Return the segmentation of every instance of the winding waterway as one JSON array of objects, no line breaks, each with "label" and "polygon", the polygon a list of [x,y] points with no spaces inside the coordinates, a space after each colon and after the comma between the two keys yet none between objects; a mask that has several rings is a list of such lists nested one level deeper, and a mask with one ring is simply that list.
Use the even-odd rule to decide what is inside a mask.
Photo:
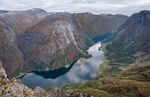
[{"label": "winding waterway", "polygon": [[[90,55],[91,53],[92,57],[83,62],[82,62],[79,60],[77,61],[73,64],[67,69],[66,68],[58,69],[56,72],[55,70],[43,73],[33,72],[25,74],[21,79],[22,83],[23,83],[29,87],[39,86],[43,88],[45,88],[53,86],[62,86],[68,83],[81,83],[86,81],[89,80],[94,77],[99,70],[99,66],[102,62],[103,64],[103,52],[101,49],[99,52],[99,47],[101,46],[101,42],[98,42],[92,46],[87,50]],[[55,74],[52,74],[53,73]],[[57,74],[58,73],[60,74]],[[47,76],[44,76],[45,75]]]}]

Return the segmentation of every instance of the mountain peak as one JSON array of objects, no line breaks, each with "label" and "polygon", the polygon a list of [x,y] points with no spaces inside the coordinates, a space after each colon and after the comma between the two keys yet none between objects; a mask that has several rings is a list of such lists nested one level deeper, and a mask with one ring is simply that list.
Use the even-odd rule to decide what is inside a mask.
[{"label": "mountain peak", "polygon": [[38,12],[47,12],[45,10],[38,8],[34,8],[26,11]]}]

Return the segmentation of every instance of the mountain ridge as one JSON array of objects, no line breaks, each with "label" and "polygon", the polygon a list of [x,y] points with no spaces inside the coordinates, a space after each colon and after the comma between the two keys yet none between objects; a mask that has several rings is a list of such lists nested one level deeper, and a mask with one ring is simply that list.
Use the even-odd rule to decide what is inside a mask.
[{"label": "mountain ridge", "polygon": [[92,95],[95,97],[149,97],[150,95],[150,71],[149,73],[150,67],[150,60],[149,56],[150,56],[149,50],[150,52],[149,46],[150,32],[149,28],[150,24],[149,25],[150,15],[150,11],[142,11],[137,13],[136,13],[129,17],[118,29],[115,34],[114,34],[110,37],[104,41],[102,43],[102,49],[104,52],[104,63],[100,64],[100,69],[96,77],[91,80],[90,80],[85,83],[76,83],[66,84],[63,88],[67,90],[74,89],[74,91],[83,91],[88,94]]},{"label": "mountain ridge", "polygon": [[[108,17],[103,15],[94,15],[90,13],[71,14],[69,13],[58,13],[50,15],[45,11],[40,9],[31,9],[33,10],[21,11],[17,11],[9,12],[4,14],[0,14],[0,24],[3,29],[1,32],[5,36],[0,36],[2,41],[0,45],[2,47],[0,51],[2,54],[0,58],[8,75],[8,77],[12,76],[16,76],[18,73],[22,72],[39,71],[43,71],[61,67],[67,65],[65,64],[70,64],[75,61],[81,57],[89,57],[86,51],[88,47],[94,43],[92,39],[95,36],[99,34],[105,33],[108,31],[111,32],[117,29],[121,23],[127,19],[127,16],[121,16],[109,15]],[[104,25],[104,26],[100,27],[97,25]],[[97,31],[101,28],[104,30]],[[4,37],[5,37],[6,41],[3,41]],[[104,23],[106,19],[107,24]],[[100,20],[102,22],[96,22]],[[107,31],[105,27],[107,25]]]},{"label": "mountain ridge", "polygon": [[[128,19],[125,23],[120,26],[114,35],[103,42],[102,50],[104,51],[105,55],[104,63],[100,65],[100,72],[98,72],[97,76],[90,80],[85,83],[76,83],[68,84],[63,87],[63,91],[61,88],[54,88],[44,89],[37,87],[33,89],[24,88],[20,88],[21,92],[15,94],[14,92],[19,91],[17,90],[20,86],[25,87],[21,83],[17,84],[18,82],[12,85],[13,81],[9,82],[10,81],[7,82],[6,76],[0,62],[0,72],[2,72],[2,75],[0,75],[0,81],[2,81],[3,85],[3,87],[9,87],[0,91],[2,94],[1,96],[7,97],[9,95],[18,96],[18,94],[22,96],[35,96],[39,97],[48,96],[54,97],[58,96],[62,97],[66,96],[67,97],[77,97],[75,96],[84,97],[138,97],[149,97],[150,93],[150,73],[149,68],[150,70],[149,61],[149,33],[149,29],[150,11],[142,11],[140,12],[135,14],[128,18]],[[77,27],[79,31],[77,33],[89,34],[89,36],[86,37],[94,37],[94,34],[90,36],[90,33],[91,32],[87,33],[87,29],[82,30],[82,26],[81,29],[79,24],[77,23],[75,28]],[[40,23],[37,27],[35,32],[32,32],[35,34],[40,32],[44,30],[42,30],[38,31],[39,25],[41,26]],[[5,30],[4,28],[0,26],[1,31],[0,32],[0,33]],[[3,39],[2,40],[6,39],[4,35],[2,38],[2,33],[0,39]],[[36,27],[36,25],[29,29],[30,31]],[[53,31],[57,32],[55,28]],[[67,33],[66,29],[64,33]],[[16,87],[14,88],[8,88],[10,87]],[[73,20],[75,21],[77,22],[77,20]],[[38,41],[38,38],[34,38],[37,39]],[[51,33],[51,31],[48,32]],[[69,23],[71,22],[66,22]],[[34,35],[37,36],[39,35]],[[2,42],[1,40],[0,43]],[[37,44],[39,43],[34,43]]]}]

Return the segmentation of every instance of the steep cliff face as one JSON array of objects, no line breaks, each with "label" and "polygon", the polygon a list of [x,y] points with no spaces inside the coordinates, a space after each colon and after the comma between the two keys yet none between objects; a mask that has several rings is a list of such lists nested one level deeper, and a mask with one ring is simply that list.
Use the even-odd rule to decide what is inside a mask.
[{"label": "steep cliff face", "polygon": [[150,33],[149,29],[150,25],[150,11],[141,11],[141,12],[133,14],[118,30],[118,35],[119,39],[126,40],[136,41],[136,42],[138,41],[139,43],[137,44],[138,46],[147,45],[145,44],[150,42]]},{"label": "steep cliff face", "polygon": [[[62,13],[58,13],[56,14],[50,15],[45,18],[40,22],[35,25],[31,28],[26,31],[20,38],[20,45],[21,49],[23,52],[25,60],[25,66],[27,71],[36,70],[49,70],[55,68],[61,67],[71,63],[76,60],[80,58],[78,57],[85,56],[86,58],[86,51],[85,51],[87,47],[93,44],[92,38],[94,34],[95,36],[97,35],[93,32],[96,30],[100,35],[102,32],[97,31],[99,27],[96,25],[100,25],[98,24],[94,24],[94,20],[92,18],[92,16],[100,19],[98,20],[102,19],[93,15],[89,17],[88,18],[89,21],[93,21],[93,24],[97,28],[91,28],[89,33],[88,31],[88,27],[92,26],[92,24],[87,26],[87,23],[86,21],[81,22],[81,18],[79,22],[80,17],[84,18],[83,16],[76,17],[76,14]],[[120,24],[120,22],[116,23],[115,24],[115,25],[119,25],[111,28],[106,31],[112,32],[111,31],[111,30],[117,28]],[[122,21],[126,19],[125,15]],[[86,17],[89,14],[85,14],[85,18]],[[106,24],[111,27],[111,24]],[[118,16],[119,19],[123,17]],[[117,17],[115,16],[111,16],[111,18],[113,17]],[[102,21],[101,26],[103,22]]]},{"label": "steep cliff face", "polygon": [[[48,16],[31,28],[26,31],[20,38],[20,46],[25,56],[25,65],[29,65],[26,67],[32,68],[27,70],[30,70],[28,71],[35,70],[47,70],[55,68],[61,67],[67,64],[71,64],[73,61],[77,60],[82,53],[81,49],[78,46],[75,39],[74,35],[76,31],[76,30],[72,22],[68,16],[64,15],[51,15],[53,16]],[[36,64],[37,66],[34,65]]]},{"label": "steep cliff face", "polygon": [[22,66],[24,61],[23,60],[23,55],[19,48],[18,48],[16,44],[12,43],[10,40],[9,34],[7,33],[9,33],[5,28],[1,26],[0,29],[0,59],[3,63],[3,65],[8,75],[13,73],[14,72],[19,68]]},{"label": "steep cliff face", "polygon": [[39,71],[43,71],[61,67],[70,64],[75,61],[80,57],[89,57],[86,51],[87,48],[93,44],[92,38],[97,35],[108,32],[111,32],[117,29],[117,27],[127,19],[127,16],[117,15],[95,15],[87,13],[74,14],[66,13],[57,13],[49,15],[44,11],[40,9],[31,9],[33,10],[9,12],[4,14],[0,14],[0,35],[1,33],[0,40],[1,40],[0,45],[0,51],[1,53],[0,58],[9,77],[15,76],[19,73],[22,72]]},{"label": "steep cliff face", "polygon": [[39,9],[32,9],[32,10],[16,12],[9,12],[4,14],[0,14],[0,41],[1,39],[0,45],[0,49],[1,55],[0,53],[0,58],[3,63],[5,69],[8,75],[8,76],[16,71],[17,69],[22,67],[24,62],[22,51],[19,49],[18,44],[18,39],[19,35],[25,31],[27,29],[31,27],[38,22],[48,14],[44,11]]}]

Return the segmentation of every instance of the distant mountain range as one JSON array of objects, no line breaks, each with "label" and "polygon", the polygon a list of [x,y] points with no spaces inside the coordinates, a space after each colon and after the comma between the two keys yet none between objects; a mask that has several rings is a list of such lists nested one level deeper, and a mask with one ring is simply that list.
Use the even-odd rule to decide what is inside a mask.
[{"label": "distant mountain range", "polygon": [[4,10],[0,10],[0,14],[7,13],[10,11]]}]

